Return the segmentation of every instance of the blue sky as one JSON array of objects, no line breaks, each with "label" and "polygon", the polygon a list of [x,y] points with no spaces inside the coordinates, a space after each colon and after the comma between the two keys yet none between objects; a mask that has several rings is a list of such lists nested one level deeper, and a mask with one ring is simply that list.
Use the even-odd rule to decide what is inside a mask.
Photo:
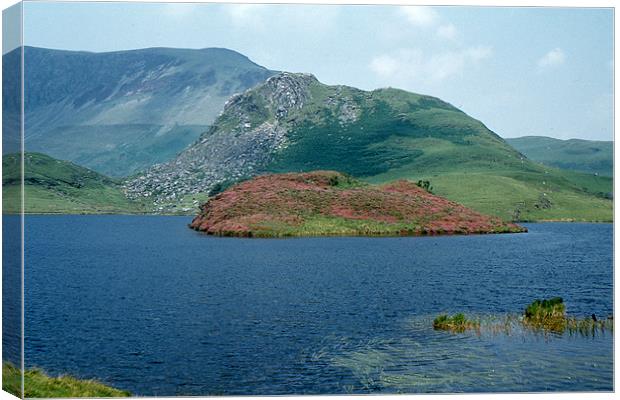
[{"label": "blue sky", "polygon": [[391,86],[442,98],[482,121],[502,137],[541,135],[563,138],[581,138],[607,140],[613,139],[613,14],[612,9],[560,8],[443,7],[300,5],[268,5],[153,3],[96,3],[26,2],[24,8],[24,39],[26,45],[73,50],[108,51],[159,46],[192,48],[225,47],[241,52],[257,63],[272,69],[313,73],[324,83],[349,85],[365,89]]}]

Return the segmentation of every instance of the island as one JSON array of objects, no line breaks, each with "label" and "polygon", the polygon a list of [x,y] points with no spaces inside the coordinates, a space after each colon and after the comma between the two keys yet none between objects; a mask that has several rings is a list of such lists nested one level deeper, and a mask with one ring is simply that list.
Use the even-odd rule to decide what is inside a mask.
[{"label": "island", "polygon": [[210,235],[223,236],[252,237],[329,236],[412,236],[527,232],[527,228],[490,216],[484,215],[457,203],[432,194],[428,182],[413,182],[402,180],[382,185],[372,185],[335,171],[313,171],[304,173],[289,173],[262,175],[235,185],[212,197],[201,207],[199,213],[190,224],[191,228]]}]

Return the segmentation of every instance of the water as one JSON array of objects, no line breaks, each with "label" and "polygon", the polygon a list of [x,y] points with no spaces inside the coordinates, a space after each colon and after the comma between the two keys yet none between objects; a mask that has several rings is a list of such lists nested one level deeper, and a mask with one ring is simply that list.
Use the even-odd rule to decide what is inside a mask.
[{"label": "water", "polygon": [[26,218],[26,317],[25,366],[38,366],[53,374],[67,373],[86,378],[95,378],[138,395],[278,394],[521,391],[608,391],[613,389],[613,333],[607,332],[591,337],[530,334],[451,334],[432,330],[432,318],[442,312],[463,312],[476,315],[518,313],[533,299],[562,295],[571,316],[611,315],[613,307],[612,224],[527,224],[530,233],[463,237],[384,238],[224,239],[204,236],[187,228],[188,217],[118,216],[30,216]]}]

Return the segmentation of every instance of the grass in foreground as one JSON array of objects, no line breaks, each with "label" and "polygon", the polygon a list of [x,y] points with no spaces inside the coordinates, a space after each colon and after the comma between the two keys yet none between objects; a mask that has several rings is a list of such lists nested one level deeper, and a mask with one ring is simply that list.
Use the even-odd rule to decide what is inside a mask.
[{"label": "grass in foreground", "polygon": [[[91,398],[98,397],[130,397],[130,392],[115,389],[93,380],[82,380],[69,376],[52,377],[48,376],[38,369],[25,370],[24,379],[24,397],[29,398],[66,398],[87,397]],[[8,363],[3,363],[2,376],[4,390],[16,396],[21,397],[21,370]]]}]

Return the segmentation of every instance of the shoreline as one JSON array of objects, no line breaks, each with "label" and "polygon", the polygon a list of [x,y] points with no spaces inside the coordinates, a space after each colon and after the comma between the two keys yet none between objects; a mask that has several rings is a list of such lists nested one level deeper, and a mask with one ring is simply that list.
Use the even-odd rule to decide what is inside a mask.
[{"label": "shoreline", "polygon": [[405,235],[399,234],[339,234],[335,233],[299,235],[248,235],[233,235],[211,234],[191,229],[206,237],[218,238],[243,239],[292,239],[315,238],[422,238],[429,237],[479,236],[494,235],[515,234],[528,233],[528,230],[517,232],[491,232],[469,233],[452,233],[430,234],[409,234]]},{"label": "shoreline", "polygon": [[[16,213],[7,213],[3,212],[2,216],[18,216],[22,215],[27,216],[154,216],[152,217],[163,216],[193,217],[197,214],[167,213],[152,213],[108,212],[96,213],[98,212],[70,213],[38,212]],[[537,223],[614,223],[614,220],[581,220],[569,218],[565,218],[563,219],[553,219],[531,220],[507,221],[509,222],[518,224]]]}]

